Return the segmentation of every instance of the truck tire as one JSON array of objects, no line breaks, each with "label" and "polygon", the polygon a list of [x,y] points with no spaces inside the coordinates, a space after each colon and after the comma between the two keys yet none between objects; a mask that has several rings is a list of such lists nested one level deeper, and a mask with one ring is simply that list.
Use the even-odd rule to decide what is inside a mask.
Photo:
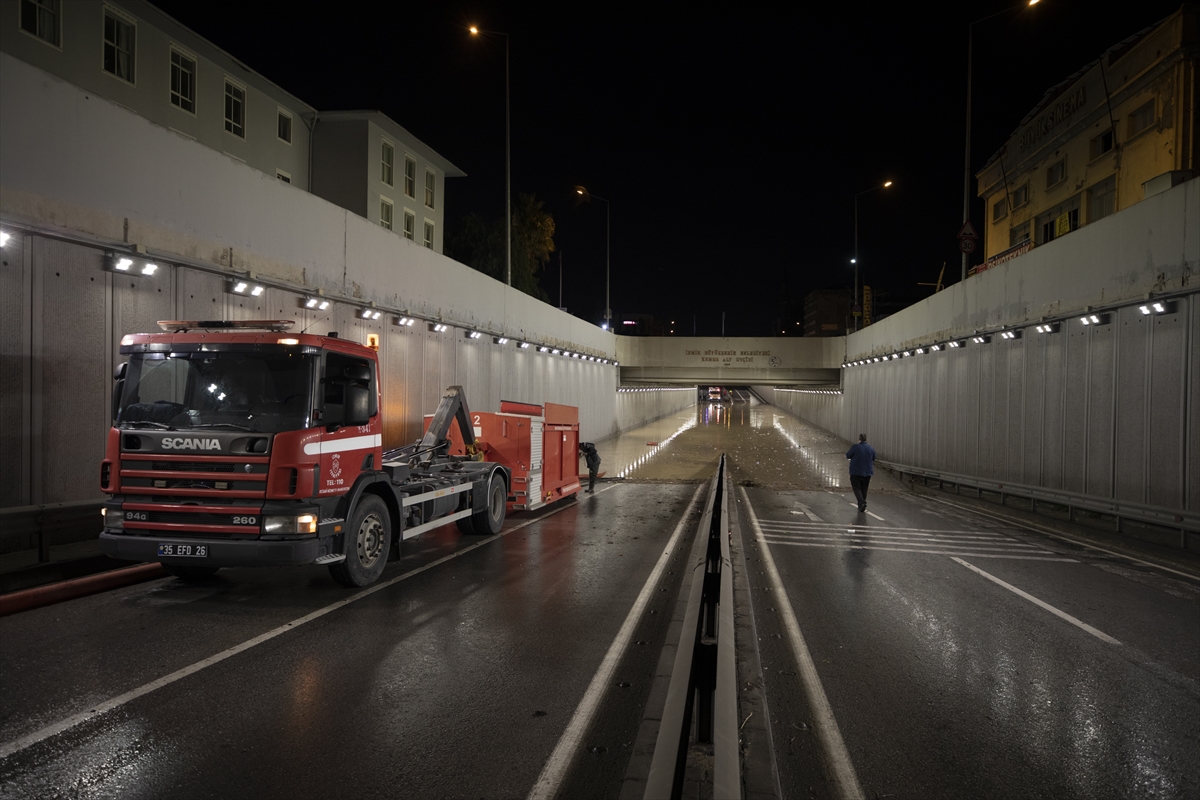
[{"label": "truck tire", "polygon": [[469,521],[474,533],[478,535],[494,535],[499,533],[503,525],[505,519],[507,495],[505,483],[499,472],[494,472],[490,479],[487,491],[487,505],[483,510],[462,521]]},{"label": "truck tire", "polygon": [[391,540],[391,520],[387,507],[380,498],[372,494],[364,494],[354,511],[345,534],[345,560],[329,566],[331,575],[338,583],[351,588],[369,585],[378,579],[386,566]]},{"label": "truck tire", "polygon": [[186,582],[191,583],[202,582],[212,577],[218,571],[219,567],[212,567],[170,564],[163,563],[162,565],[165,571],[174,576]]},{"label": "truck tire", "polygon": [[456,521],[456,524],[461,533],[468,535],[475,535],[476,531],[472,522],[473,516],[461,518]]}]

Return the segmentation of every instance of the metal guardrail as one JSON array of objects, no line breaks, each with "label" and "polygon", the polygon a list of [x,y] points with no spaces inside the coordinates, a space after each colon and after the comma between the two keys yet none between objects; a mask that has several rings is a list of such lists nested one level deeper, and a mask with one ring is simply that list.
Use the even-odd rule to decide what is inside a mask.
[{"label": "metal guardrail", "polygon": [[1121,532],[1123,519],[1179,530],[1179,547],[1186,549],[1188,534],[1200,533],[1200,512],[1104,498],[1063,490],[992,480],[893,463],[880,460],[876,464],[895,473],[923,478],[925,482],[936,480],[941,488],[948,483],[960,487],[966,486],[975,489],[978,497],[985,491],[1001,494],[1001,504],[1007,495],[1029,498],[1035,511],[1039,502],[1064,506],[1068,509],[1068,518],[1074,522],[1076,511],[1083,510],[1112,516],[1116,521],[1116,531]]},{"label": "metal guardrail", "polygon": [[4,508],[0,508],[0,554],[37,548],[39,562],[50,562],[50,545],[85,540],[94,536],[98,537],[101,528],[100,511],[102,502],[93,500]]},{"label": "metal guardrail", "polygon": [[702,791],[701,795],[736,800],[742,797],[737,711],[733,600],[733,573],[730,553],[729,520],[732,487],[723,454],[717,472],[712,479],[690,559],[692,570],[690,590],[660,726],[644,794],[646,800],[663,800],[682,797],[690,747],[694,742],[712,745],[711,791]]}]

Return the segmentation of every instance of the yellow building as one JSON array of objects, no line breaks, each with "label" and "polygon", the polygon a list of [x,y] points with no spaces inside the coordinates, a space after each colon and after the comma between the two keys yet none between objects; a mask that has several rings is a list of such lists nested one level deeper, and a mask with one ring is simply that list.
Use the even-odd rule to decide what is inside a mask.
[{"label": "yellow building", "polygon": [[1197,63],[1200,52],[1200,10],[1189,3],[1156,25],[1110,48],[1100,58],[1051,89],[977,175],[979,196],[985,199],[984,251],[987,261],[976,270],[985,269],[1134,204],[1197,174]]}]

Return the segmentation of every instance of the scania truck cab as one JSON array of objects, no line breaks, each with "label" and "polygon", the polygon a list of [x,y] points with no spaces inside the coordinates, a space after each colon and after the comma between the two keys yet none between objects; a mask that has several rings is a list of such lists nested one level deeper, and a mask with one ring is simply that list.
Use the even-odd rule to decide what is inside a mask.
[{"label": "scania truck cab", "polygon": [[473,444],[468,408],[459,386],[448,389],[426,436],[417,443],[384,453],[379,363],[375,350],[335,335],[291,334],[292,320],[274,321],[162,321],[163,332],[125,335],[112,396],[113,418],[100,475],[101,489],[111,496],[105,504],[101,551],[121,559],[160,562],[172,574],[188,580],[206,578],[222,567],[327,564],[335,579],[348,586],[365,586],[378,578],[391,554],[395,558],[402,540],[454,520],[467,533],[496,534],[503,522],[511,475],[507,468],[468,456],[447,456],[449,425],[457,420],[464,439]]}]

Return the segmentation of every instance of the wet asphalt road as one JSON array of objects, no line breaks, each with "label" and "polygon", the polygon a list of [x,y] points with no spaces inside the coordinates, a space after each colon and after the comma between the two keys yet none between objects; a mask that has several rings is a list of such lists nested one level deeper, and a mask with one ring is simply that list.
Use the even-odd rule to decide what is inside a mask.
[{"label": "wet asphalt road", "polygon": [[[694,530],[696,482],[710,477],[723,450],[731,461],[752,609],[756,631],[763,672],[738,681],[764,685],[782,793],[788,798],[830,797],[829,751],[802,681],[781,607],[793,612],[865,797],[1199,797],[1200,783],[1200,579],[1076,544],[907,489],[883,474],[873,480],[867,515],[858,515],[845,482],[845,443],[768,406],[738,403],[670,416],[600,445],[604,471],[628,479],[539,515],[513,515],[498,538],[463,537],[451,525],[410,542],[376,587],[347,593],[320,568],[222,571],[208,586],[164,579],[0,619],[0,798],[527,797],[544,770],[555,772],[560,797],[618,797],[678,592],[677,560],[691,545],[686,535],[666,557],[661,581],[647,584],[676,526]],[[596,692],[598,703],[567,763],[552,758],[579,708]],[[650,598],[602,686],[592,684],[640,594]],[[783,580],[784,598],[769,584],[764,558],[768,555]]]}]

